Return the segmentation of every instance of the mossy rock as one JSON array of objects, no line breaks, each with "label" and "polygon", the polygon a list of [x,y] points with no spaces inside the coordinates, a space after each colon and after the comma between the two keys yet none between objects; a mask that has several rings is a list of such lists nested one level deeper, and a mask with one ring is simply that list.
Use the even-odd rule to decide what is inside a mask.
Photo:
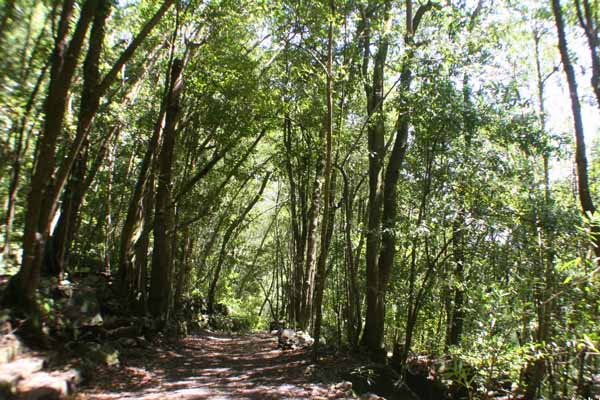
[{"label": "mossy rock", "polygon": [[107,344],[100,344],[91,342],[89,343],[80,343],[75,346],[75,352],[81,357],[95,364],[103,364],[109,366],[119,366],[119,351],[113,347]]}]

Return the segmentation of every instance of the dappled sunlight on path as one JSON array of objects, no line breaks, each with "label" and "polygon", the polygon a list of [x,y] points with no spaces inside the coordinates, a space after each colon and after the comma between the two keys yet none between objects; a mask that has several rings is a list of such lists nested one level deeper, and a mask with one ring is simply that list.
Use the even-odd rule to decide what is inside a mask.
[{"label": "dappled sunlight on path", "polygon": [[183,339],[178,345],[135,350],[126,353],[122,368],[102,371],[94,374],[86,388],[78,395],[76,399],[140,399],[144,400],[165,399],[312,399],[318,398],[329,399],[349,398],[342,393],[333,389],[327,384],[311,382],[305,373],[310,364],[310,354],[304,351],[284,351],[277,349],[277,338],[265,333],[234,336],[213,333],[205,336],[193,336]]}]

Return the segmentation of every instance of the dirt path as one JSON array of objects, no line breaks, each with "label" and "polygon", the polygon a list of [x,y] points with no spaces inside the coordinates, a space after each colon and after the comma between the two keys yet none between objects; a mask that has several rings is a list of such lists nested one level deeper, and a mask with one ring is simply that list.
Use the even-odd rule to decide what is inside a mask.
[{"label": "dirt path", "polygon": [[82,388],[76,399],[199,399],[344,399],[353,397],[341,389],[336,389],[333,384],[315,383],[310,376],[311,367],[310,354],[303,351],[284,351],[277,349],[277,339],[267,333],[233,336],[212,333],[200,336],[192,336],[183,340],[177,345],[125,351],[123,365],[118,369],[110,369],[94,372],[86,387]]}]

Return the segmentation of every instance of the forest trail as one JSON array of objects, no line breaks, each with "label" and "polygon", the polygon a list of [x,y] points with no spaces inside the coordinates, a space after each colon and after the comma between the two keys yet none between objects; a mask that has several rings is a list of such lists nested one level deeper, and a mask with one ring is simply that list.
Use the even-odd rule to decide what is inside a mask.
[{"label": "forest trail", "polygon": [[124,354],[124,361],[118,371],[108,369],[94,372],[87,384],[79,393],[75,399],[139,399],[143,400],[174,399],[198,400],[203,399],[345,399],[354,397],[334,384],[318,383],[310,377],[311,365],[311,353],[306,350],[283,351],[277,348],[277,338],[267,333],[258,333],[242,335],[231,335],[215,333],[208,333],[198,336],[191,336],[181,340],[178,344],[152,347],[143,351],[131,349]]}]

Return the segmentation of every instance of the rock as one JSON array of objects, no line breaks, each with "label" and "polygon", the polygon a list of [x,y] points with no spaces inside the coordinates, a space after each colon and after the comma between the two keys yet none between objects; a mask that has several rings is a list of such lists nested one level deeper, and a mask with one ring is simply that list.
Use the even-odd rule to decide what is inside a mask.
[{"label": "rock", "polygon": [[100,311],[100,305],[94,289],[85,287],[83,287],[76,291],[64,309],[63,314],[72,322],[74,326],[98,326],[103,324],[103,320]]},{"label": "rock", "polygon": [[80,374],[75,370],[69,370],[67,371],[45,372],[38,372],[33,374],[20,382],[17,387],[17,394],[19,399],[28,400],[48,400],[61,399],[66,397],[73,393],[76,387],[81,382]]},{"label": "rock", "polygon": [[314,339],[307,333],[300,331],[297,333],[297,335],[302,346],[303,345],[305,347],[313,346],[311,345],[314,344]]},{"label": "rock", "polygon": [[109,338],[134,338],[140,336],[142,332],[141,326],[131,325],[133,326],[124,326],[111,330],[106,333]]},{"label": "rock", "polygon": [[285,325],[286,325],[284,320],[277,320],[275,321],[271,321],[269,325],[269,331],[279,331],[285,329]]},{"label": "rock", "polygon": [[20,381],[39,371],[43,368],[45,361],[44,359],[37,357],[26,357],[11,362],[0,365],[0,398],[8,398],[14,395],[17,391],[17,387]]},{"label": "rock", "polygon": [[306,333],[302,331],[297,332],[292,329],[282,329],[279,333],[278,344],[280,348],[285,349],[297,349],[308,348],[314,344],[314,339]]},{"label": "rock", "polygon": [[342,382],[341,382],[334,385],[334,389],[338,390],[347,391],[351,391],[352,389],[352,382],[346,381]]},{"label": "rock", "polygon": [[133,348],[138,347],[138,341],[135,339],[126,337],[122,337],[117,340],[117,341],[120,346],[124,348]]},{"label": "rock", "polygon": [[111,346],[107,344],[102,345],[94,342],[89,342],[87,343],[78,343],[74,346],[74,350],[83,358],[97,364],[103,364],[109,366],[119,366],[119,352]]},{"label": "rock", "polygon": [[150,347],[149,346],[149,344],[147,340],[144,336],[138,336],[140,337],[136,337],[137,345],[138,346],[144,348]]},{"label": "rock", "polygon": [[12,333],[13,331],[12,325],[10,321],[10,311],[8,310],[0,310],[0,335],[8,335]]},{"label": "rock", "polygon": [[7,363],[15,359],[16,356],[22,353],[23,349],[23,346],[19,340],[12,334],[6,335],[0,335],[0,364]]}]

